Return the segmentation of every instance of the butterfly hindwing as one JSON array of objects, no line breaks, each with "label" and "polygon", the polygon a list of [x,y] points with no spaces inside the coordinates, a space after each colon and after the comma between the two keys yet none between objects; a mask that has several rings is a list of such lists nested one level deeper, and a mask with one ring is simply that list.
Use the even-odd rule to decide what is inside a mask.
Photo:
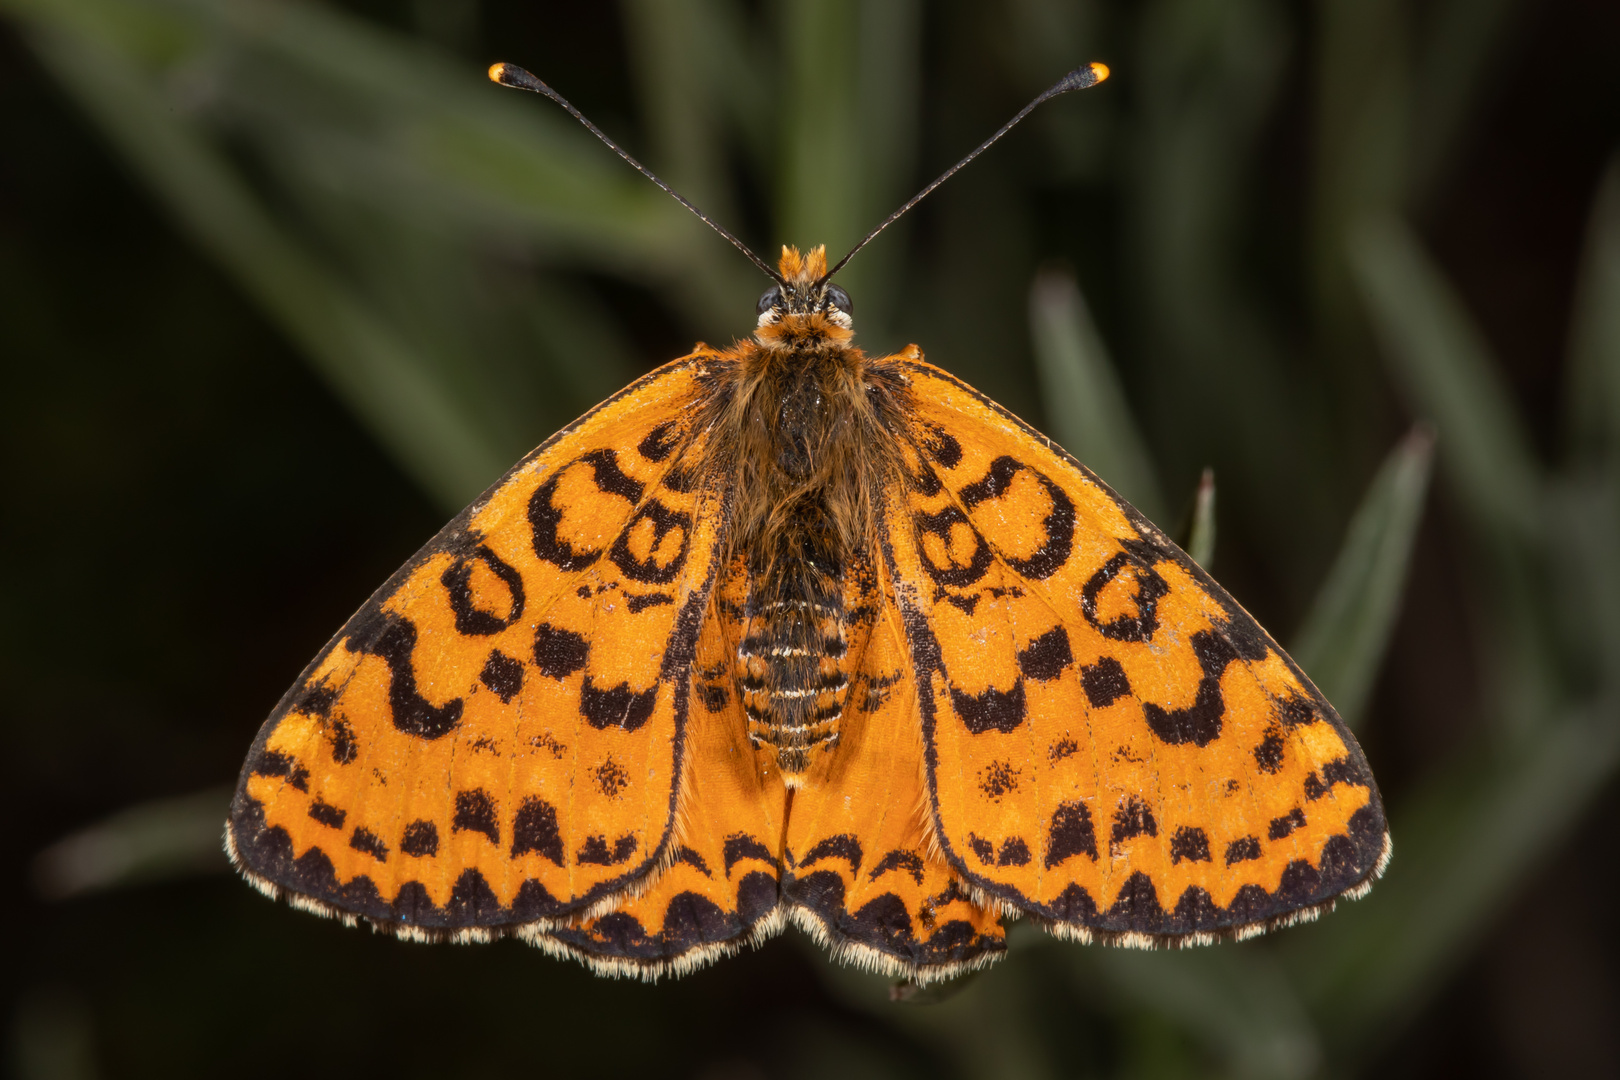
[{"label": "butterfly hindwing", "polygon": [[998,959],[1005,949],[1005,934],[997,912],[972,903],[955,872],[931,843],[914,675],[883,565],[859,558],[846,568],[845,598],[851,674],[836,751],[823,755],[794,794],[788,819],[785,897],[795,920],[837,955],[885,972],[923,982],[944,978]]},{"label": "butterfly hindwing", "polygon": [[536,934],[537,944],[577,957],[600,972],[649,978],[666,973],[679,974],[776,932],[783,926],[780,905],[781,842],[787,791],[769,763],[758,757],[747,739],[747,726],[733,673],[749,579],[740,559],[711,596],[709,613],[699,637],[691,683],[681,797],[668,865],[646,889],[624,898],[613,909],[586,920]]},{"label": "butterfly hindwing", "polygon": [[227,835],[233,859],[262,887],[319,910],[359,915],[415,936],[546,923],[610,902],[658,866],[672,829],[688,706],[689,671],[713,582],[724,492],[702,483],[703,436],[685,426],[706,389],[700,356],[665,365],[546,442],[446,527],[369,600],[313,662],[262,727],[239,781]]},{"label": "butterfly hindwing", "polygon": [[1308,913],[1371,882],[1388,854],[1381,801],[1359,748],[1330,705],[1266,633],[1177,547],[1080,465],[1003,409],[913,354],[895,359],[909,380],[913,410],[904,484],[887,497],[885,554],[902,586],[895,592],[915,665],[931,808],[947,857],[977,891],[1078,937],[1094,932],[1128,941],[1246,932]]}]

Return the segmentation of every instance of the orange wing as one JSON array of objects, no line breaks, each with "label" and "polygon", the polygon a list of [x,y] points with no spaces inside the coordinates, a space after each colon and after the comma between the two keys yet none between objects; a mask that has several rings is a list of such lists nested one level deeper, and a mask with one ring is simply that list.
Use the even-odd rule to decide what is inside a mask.
[{"label": "orange wing", "polygon": [[748,584],[745,563],[738,558],[711,596],[708,615],[699,637],[693,673],[679,810],[669,864],[642,893],[622,899],[613,910],[529,935],[542,948],[581,960],[598,973],[655,979],[665,973],[679,975],[777,933],[783,925],[780,903],[781,846],[787,794],[779,774],[748,742],[746,719],[733,672]]},{"label": "orange wing", "polygon": [[683,789],[671,864],[642,892],[622,898],[611,911],[525,934],[544,949],[581,960],[599,973],[651,979],[687,971],[780,931],[788,914],[839,958],[926,984],[996,960],[1005,951],[1005,936],[997,913],[972,902],[959,877],[931,841],[915,689],[904,639],[879,566],[852,567],[846,582],[851,677],[838,753],[825,755],[790,795],[769,754],[751,746],[735,666],[749,584],[745,564],[739,558],[711,599],[711,612],[700,636],[693,682]]},{"label": "orange wing", "polygon": [[915,425],[906,447],[909,488],[886,496],[886,551],[916,673],[932,817],[948,861],[981,895],[1042,919],[1056,932],[1087,939],[1093,932],[1130,944],[1252,932],[1314,914],[1342,894],[1359,895],[1381,871],[1390,849],[1381,801],[1360,749],[1329,703],[1253,619],[1161,532],[1049,440],[912,351],[892,360],[910,382]]},{"label": "orange wing", "polygon": [[699,474],[705,434],[687,425],[710,384],[715,357],[697,352],[646,376],[543,444],[437,535],[372,597],[310,665],[264,724],[243,768],[227,828],[227,848],[238,867],[265,891],[322,913],[364,917],[409,937],[552,924],[574,913],[607,906],[661,865],[672,834],[689,708],[689,678],[699,631],[716,575],[716,547],[725,516],[724,494]]},{"label": "orange wing", "polygon": [[794,920],[838,958],[924,985],[997,960],[1005,950],[1005,934],[997,912],[971,902],[958,876],[931,841],[915,680],[884,568],[853,561],[847,569],[844,610],[850,614],[849,646],[853,661],[837,751],[823,756],[791,798],[786,841],[784,894]]}]

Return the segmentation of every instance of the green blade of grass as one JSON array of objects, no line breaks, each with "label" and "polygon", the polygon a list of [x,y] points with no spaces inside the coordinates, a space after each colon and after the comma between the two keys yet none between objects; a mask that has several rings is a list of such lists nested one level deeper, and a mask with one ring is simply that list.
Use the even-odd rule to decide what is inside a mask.
[{"label": "green blade of grass", "polygon": [[196,57],[217,96],[202,101],[224,120],[275,139],[309,137],[318,139],[323,153],[348,156],[350,169],[374,184],[374,197],[404,199],[412,211],[455,224],[517,225],[581,251],[596,251],[610,259],[638,260],[667,253],[684,239],[685,213],[619,162],[573,120],[545,101],[490,85],[480,67],[459,61],[324,5],[241,0],[227,5],[204,0],[144,0],[145,4],[186,17],[203,33],[224,43]]},{"label": "green blade of grass", "polygon": [[[1340,449],[1320,435],[1331,427],[1319,402],[1289,391],[1299,372],[1238,251],[1255,232],[1252,165],[1286,83],[1292,34],[1282,7],[1266,2],[1201,3],[1197,0],[1168,0],[1145,6],[1130,55],[1124,224],[1132,309],[1140,319],[1130,330],[1135,362],[1145,366],[1136,381],[1145,395],[1142,415],[1154,417],[1155,455],[1164,468],[1218,464],[1229,493],[1239,476],[1248,491],[1287,492],[1289,497],[1247,500],[1255,519],[1250,532],[1268,542],[1264,559],[1290,559],[1300,537],[1324,528],[1333,507],[1325,484],[1299,484],[1300,475],[1318,476]],[[1175,424],[1160,428],[1156,421],[1171,416]]]},{"label": "green blade of grass", "polygon": [[229,786],[209,789],[191,795],[143,802],[125,809],[57,841],[35,857],[31,873],[36,891],[46,899],[58,900],[101,890],[194,874],[224,871],[228,865],[222,846],[223,827],[233,790]]},{"label": "green blade of grass", "polygon": [[[309,186],[345,191],[412,227],[478,240],[499,251],[529,241],[547,255],[671,289],[707,336],[729,332],[757,291],[757,278],[721,239],[607,151],[579,125],[548,102],[490,85],[480,65],[461,61],[323,4],[243,0],[221,5],[206,0],[121,0],[128,8],[178,22],[195,42],[167,60],[166,79],[190,112],[260,150],[265,160],[306,170]],[[3,0],[27,6],[36,0]]]},{"label": "green blade of grass", "polygon": [[1528,440],[1481,337],[1459,301],[1410,231],[1396,219],[1365,218],[1351,234],[1351,260],[1357,283],[1392,372],[1414,412],[1436,424],[1441,448],[1441,462],[1468,509],[1494,532],[1531,540],[1537,531],[1539,471]]},{"label": "green blade of grass", "polygon": [[1355,322],[1355,297],[1344,245],[1348,228],[1363,215],[1389,212],[1403,202],[1410,166],[1412,20],[1404,0],[1323,0],[1317,6],[1313,101],[1315,108],[1311,239],[1316,315],[1325,328],[1335,333],[1326,343],[1332,349]]},{"label": "green blade of grass", "polygon": [[[726,179],[728,158],[721,105],[735,99],[737,85],[757,85],[759,57],[738,44],[740,13],[723,0],[633,0],[621,6],[638,80],[642,109],[652,136],[652,169],[716,221],[735,232],[743,226]],[[696,222],[683,223],[683,236],[688,237],[687,269],[674,283],[705,305],[711,318],[724,317],[727,331],[735,326],[734,314],[752,310],[730,301],[731,297],[756,296],[764,284],[748,263],[709,236],[697,236]],[[770,246],[750,245],[768,262],[775,262]]]},{"label": "green blade of grass", "polygon": [[1030,292],[1030,324],[1037,369],[1046,402],[1045,409],[1053,438],[1152,520],[1163,521],[1164,505],[1145,444],[1136,427],[1105,347],[1072,274],[1050,269],[1036,276]]},{"label": "green blade of grass", "polygon": [[499,474],[509,462],[492,446],[475,419],[461,412],[430,375],[429,365],[374,312],[274,222],[229,165],[124,58],[96,41],[46,23],[35,23],[28,36],[41,59],[123,153],[192,239],[224,265],[304,350],[331,386],[415,478],[445,506],[461,507]]},{"label": "green blade of grass", "polygon": [[[857,61],[860,74],[857,117],[859,155],[853,237],[829,239],[829,259],[841,259],[846,249],[914,193],[919,101],[921,34],[921,5],[919,0],[867,0],[859,5],[860,16]],[[891,335],[908,261],[905,238],[915,223],[903,217],[886,231],[883,240],[868,246],[848,267],[856,273],[847,281],[860,293],[862,332],[875,341]]]},{"label": "green blade of grass", "polygon": [[[784,156],[777,175],[780,188],[777,200],[782,241],[803,249],[826,243],[832,261],[860,235],[859,189],[860,155],[857,44],[849,30],[859,22],[856,0],[791,0],[780,7],[780,40],[787,67],[786,99],[779,136]],[[839,278],[854,295],[859,295],[859,273],[854,266]]]},{"label": "green blade of grass", "polygon": [[1545,722],[1554,714],[1550,703],[1567,696],[1565,659],[1554,629],[1559,617],[1548,606],[1544,564],[1551,512],[1546,479],[1481,334],[1460,301],[1410,231],[1396,218],[1364,218],[1351,235],[1351,260],[1358,285],[1391,375],[1413,413],[1437,426],[1440,468],[1473,527],[1475,548],[1488,562],[1489,570],[1477,579],[1491,606],[1491,660],[1482,673],[1488,684],[1484,694],[1492,722],[1508,728]]},{"label": "green blade of grass", "polygon": [[1344,544],[1289,652],[1335,706],[1352,730],[1360,723],[1398,613],[1407,578],[1412,547],[1415,540],[1428,487],[1434,444],[1433,433],[1419,426],[1388,456],[1351,521]]},{"label": "green blade of grass", "polygon": [[1216,488],[1213,470],[1207,467],[1203,472],[1195,495],[1191,526],[1189,531],[1186,551],[1206,572],[1210,569],[1215,551],[1216,539]]},{"label": "green blade of grass", "polygon": [[[777,176],[780,240],[803,248],[825,243],[832,264],[908,195],[916,128],[918,4],[913,0],[790,0],[780,6],[778,32],[788,76],[778,136],[781,153]],[[862,332],[877,338],[886,330],[904,250],[894,242],[903,226],[896,226],[894,235],[866,250],[840,273],[840,282],[861,307]]]},{"label": "green blade of grass", "polygon": [[715,122],[715,69],[719,62],[712,23],[716,21],[711,0],[627,0],[621,7],[644,111],[653,136],[655,171],[717,220],[728,222],[732,217],[720,175],[725,162]]},{"label": "green blade of grass", "polygon": [[616,320],[588,295],[579,295],[562,278],[496,259],[473,237],[427,226],[380,211],[352,192],[312,188],[296,170],[290,170],[284,188],[300,200],[298,220],[316,225],[321,248],[355,284],[371,306],[432,365],[432,377],[479,426],[506,461],[516,460],[541,440],[632,379],[636,369]]}]

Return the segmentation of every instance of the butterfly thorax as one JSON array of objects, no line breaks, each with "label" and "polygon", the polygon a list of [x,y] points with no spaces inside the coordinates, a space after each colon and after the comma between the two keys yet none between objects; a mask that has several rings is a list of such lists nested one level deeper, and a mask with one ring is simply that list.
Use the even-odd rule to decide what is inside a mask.
[{"label": "butterfly thorax", "polygon": [[[774,746],[780,771],[793,783],[813,764],[817,750],[836,747],[848,687],[846,581],[854,565],[875,548],[878,491],[891,468],[890,402],[896,389],[853,343],[850,314],[811,287],[826,267],[820,248],[802,257],[788,248],[781,265],[788,288],[768,293],[753,341],[738,345],[735,389],[722,425],[735,443],[730,558],[744,562],[751,583],[735,673],[755,746]],[[849,305],[840,289],[832,295]]]}]

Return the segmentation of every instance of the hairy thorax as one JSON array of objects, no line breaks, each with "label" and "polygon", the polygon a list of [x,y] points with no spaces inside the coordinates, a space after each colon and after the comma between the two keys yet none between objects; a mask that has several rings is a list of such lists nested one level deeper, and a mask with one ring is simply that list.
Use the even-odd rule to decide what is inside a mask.
[{"label": "hairy thorax", "polygon": [[[847,655],[853,596],[870,581],[882,481],[894,467],[892,447],[899,383],[853,345],[849,314],[827,307],[812,311],[774,310],[764,312],[753,340],[735,348],[732,392],[715,427],[731,440],[731,493],[730,560],[743,562],[750,584],[734,672],[755,747],[773,746],[779,767],[790,784],[798,783],[819,752],[836,747],[850,683]],[[810,282],[824,267],[812,251],[795,283]]]}]

